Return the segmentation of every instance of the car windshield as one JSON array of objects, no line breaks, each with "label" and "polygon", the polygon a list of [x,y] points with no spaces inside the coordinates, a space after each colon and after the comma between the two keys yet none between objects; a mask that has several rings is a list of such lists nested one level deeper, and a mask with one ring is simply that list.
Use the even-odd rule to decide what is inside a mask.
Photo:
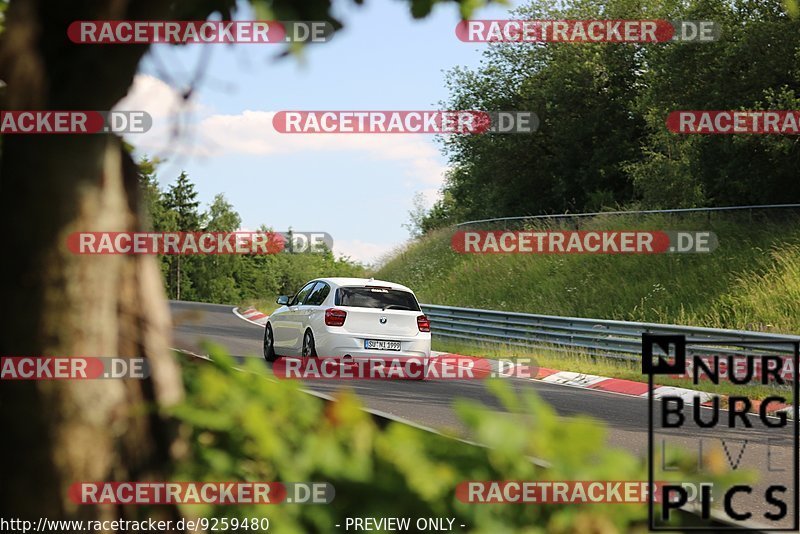
[{"label": "car windshield", "polygon": [[353,287],[342,287],[337,290],[336,299],[336,305],[345,306],[369,308],[410,310],[415,311],[420,311],[419,305],[413,294],[407,291],[387,288]]}]

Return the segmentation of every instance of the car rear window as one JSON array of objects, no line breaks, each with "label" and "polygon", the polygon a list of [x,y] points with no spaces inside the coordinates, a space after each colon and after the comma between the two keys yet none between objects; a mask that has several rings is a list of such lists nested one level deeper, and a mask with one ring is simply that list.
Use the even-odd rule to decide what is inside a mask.
[{"label": "car rear window", "polygon": [[397,309],[405,309],[415,311],[420,311],[420,307],[413,294],[407,291],[385,288],[355,287],[342,287],[337,290],[335,301],[336,305],[369,308],[377,308],[381,309],[393,306]]}]

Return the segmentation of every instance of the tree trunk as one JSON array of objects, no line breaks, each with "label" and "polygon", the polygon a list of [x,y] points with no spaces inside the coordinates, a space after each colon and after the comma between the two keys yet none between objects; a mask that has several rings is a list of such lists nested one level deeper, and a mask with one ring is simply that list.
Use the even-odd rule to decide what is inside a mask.
[{"label": "tree trunk", "polygon": [[[167,406],[182,399],[179,370],[169,351],[170,321],[158,264],[153,256],[78,256],[67,250],[66,238],[73,231],[142,231],[136,169],[116,137],[105,135],[22,135],[4,137],[0,167],[0,216],[6,236],[0,279],[0,298],[6,311],[0,325],[0,356],[115,356],[148,358],[152,374],[148,380],[117,380],[4,382],[0,388],[0,425],[4,430],[0,448],[4,461],[0,463],[0,505],[3,518],[113,518],[138,516],[138,511],[106,506],[76,506],[67,497],[67,487],[78,481],[164,479],[174,442],[172,425],[156,410],[143,410],[144,405]],[[160,3],[43,2],[17,0],[11,4],[0,50],[0,76],[8,84],[3,109],[63,109],[108,110],[129,88],[145,46],[80,46],[67,43],[66,28],[74,20],[157,18]],[[172,514],[171,508],[159,508],[150,514]]]}]

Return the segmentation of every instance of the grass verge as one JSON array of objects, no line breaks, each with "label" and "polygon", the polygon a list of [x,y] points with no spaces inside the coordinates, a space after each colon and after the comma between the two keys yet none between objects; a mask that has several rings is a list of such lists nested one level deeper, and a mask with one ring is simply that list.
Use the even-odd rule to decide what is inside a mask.
[{"label": "grass verge", "polygon": [[[640,363],[634,361],[620,360],[595,356],[584,353],[570,351],[566,352],[543,349],[528,349],[519,347],[485,344],[472,344],[455,341],[436,339],[434,335],[433,350],[470,356],[503,359],[532,358],[538,367],[630,380],[640,382],[647,382],[646,376],[642,375]],[[657,380],[657,385],[681,387],[721,395],[743,395],[749,398],[760,400],[772,395],[779,395],[785,397],[787,403],[791,403],[793,398],[791,387],[776,387],[760,385],[737,386],[729,383],[714,384],[710,382],[702,382],[696,385],[687,379],[663,377]]]}]

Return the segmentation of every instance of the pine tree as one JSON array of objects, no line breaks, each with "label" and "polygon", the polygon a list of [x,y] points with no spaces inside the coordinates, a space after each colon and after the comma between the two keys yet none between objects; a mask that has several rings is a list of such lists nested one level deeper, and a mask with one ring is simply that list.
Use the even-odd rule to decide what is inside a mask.
[{"label": "pine tree", "polygon": [[[164,204],[166,208],[174,213],[178,231],[191,232],[200,230],[203,221],[198,209],[200,203],[197,199],[198,194],[194,186],[185,171],[180,174],[175,184],[171,185],[168,191],[164,196]],[[174,293],[176,300],[181,300],[182,290],[184,294],[191,288],[189,273],[184,267],[185,262],[190,268],[193,262],[186,262],[179,253],[168,260],[170,267],[170,278],[168,290],[171,297]]]},{"label": "pine tree", "polygon": [[197,199],[198,194],[193,183],[189,179],[188,175],[185,171],[180,174],[175,184],[171,185],[168,191],[165,195],[164,202],[166,208],[175,211],[177,215],[177,230],[186,232],[199,231],[202,225],[202,219],[198,209],[200,203]]}]

